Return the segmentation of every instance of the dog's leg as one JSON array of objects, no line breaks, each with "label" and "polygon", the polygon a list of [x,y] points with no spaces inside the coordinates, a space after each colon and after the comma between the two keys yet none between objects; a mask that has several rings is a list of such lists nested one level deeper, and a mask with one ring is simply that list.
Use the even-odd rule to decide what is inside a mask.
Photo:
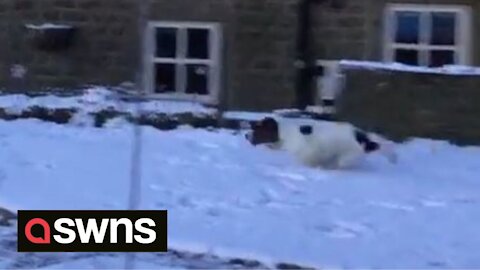
[{"label": "dog's leg", "polygon": [[345,169],[349,168],[355,164],[359,160],[363,153],[357,152],[352,152],[344,155],[340,155],[337,159],[336,166],[334,166],[338,169]]}]

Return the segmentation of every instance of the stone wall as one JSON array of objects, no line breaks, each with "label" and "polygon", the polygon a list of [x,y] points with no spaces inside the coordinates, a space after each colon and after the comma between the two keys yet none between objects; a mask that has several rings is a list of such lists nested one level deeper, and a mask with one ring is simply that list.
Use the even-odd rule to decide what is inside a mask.
[{"label": "stone wall", "polygon": [[366,59],[371,40],[371,17],[372,5],[371,0],[343,0],[343,6],[339,7],[332,6],[329,2],[313,5],[312,13],[313,23],[313,39],[315,51],[317,59],[326,59],[330,60],[343,59],[355,59],[357,60]]},{"label": "stone wall", "polygon": [[480,50],[477,49],[480,43],[480,35],[475,34],[480,27],[480,1],[476,0],[340,0],[344,5],[340,8],[335,8],[328,4],[331,0],[323,4],[316,5],[312,10],[314,21],[314,35],[315,51],[317,59],[342,59],[363,60],[382,61],[384,22],[383,16],[386,5],[390,3],[436,4],[443,5],[462,5],[471,7],[473,20],[472,31],[472,64],[476,65],[480,65]]},{"label": "stone wall", "polygon": [[[12,90],[32,90],[55,87],[76,87],[88,84],[116,85],[122,82],[134,80],[138,59],[138,38],[135,0],[0,0],[0,45],[0,88]],[[221,23],[223,31],[223,65],[220,104],[222,108],[249,110],[268,110],[293,106],[295,99],[294,78],[295,43],[297,26],[297,6],[300,0],[151,0],[150,20],[183,21],[204,21]],[[382,13],[387,2],[460,4],[469,5],[474,9],[474,31],[480,26],[480,0],[340,0],[345,4],[340,10],[330,5],[335,1],[325,1],[312,7],[314,54],[317,59],[338,59],[381,60],[383,24]],[[78,27],[78,33],[72,47],[66,51],[46,52],[35,49],[27,38],[25,23],[41,24],[46,22],[68,24]],[[15,80],[10,77],[10,68],[17,63],[27,68],[28,72],[24,80]],[[480,51],[474,48],[474,63],[480,65]],[[480,43],[480,35],[475,35],[474,44]]]},{"label": "stone wall", "polygon": [[297,0],[237,0],[235,9],[236,14],[233,45],[231,50],[233,71],[231,70],[232,89],[229,93],[228,100],[231,108],[262,110],[266,110],[293,106],[295,101],[295,70],[294,66],[297,22]]},{"label": "stone wall", "polygon": [[[0,73],[1,87],[11,90],[39,89],[49,87],[74,87],[89,84],[116,84],[126,81],[133,80],[136,60],[137,35],[136,30],[135,7],[132,0],[3,0],[0,3],[0,43],[3,47],[0,51]],[[28,32],[24,24],[42,24],[44,23],[55,23],[68,24],[76,27],[78,31],[72,47],[64,51],[56,51],[48,52],[36,49],[28,38]],[[28,71],[24,80],[13,80],[10,75],[10,69],[15,63],[24,66]]]},{"label": "stone wall", "polygon": [[[138,57],[138,38],[135,0],[1,0],[0,8],[0,44],[3,44],[0,54],[0,86],[5,89],[18,91],[56,87],[75,87],[87,84],[117,85],[123,81],[133,81]],[[294,70],[293,66],[296,24],[296,0],[151,0],[150,21],[201,21],[221,23],[223,32],[223,62],[221,96],[221,105],[233,109],[265,110],[291,106],[294,101]],[[37,24],[48,23],[58,23],[72,25],[78,28],[78,34],[72,47],[65,51],[45,52],[34,48],[28,40],[28,33],[24,26],[29,23]],[[19,63],[29,71],[23,80],[11,79],[10,68]]]},{"label": "stone wall", "polygon": [[480,144],[480,76],[466,75],[453,75],[403,72],[382,70],[349,69],[345,70],[347,80],[346,87],[338,102],[338,117],[370,130],[376,131],[398,140],[403,140],[413,136],[448,140],[460,144]]},{"label": "stone wall", "polygon": [[223,63],[221,95],[222,105],[231,109],[256,110],[267,110],[292,106],[294,101],[294,79],[295,71],[293,66],[295,49],[296,27],[296,8],[297,0],[203,0],[200,5],[198,0],[153,0],[151,19],[156,20],[183,21],[196,21],[217,22],[222,24],[223,36]]},{"label": "stone wall", "polygon": [[295,48],[296,16],[296,0],[203,0],[201,5],[197,0],[175,0],[174,4],[171,0],[153,0],[152,20],[199,21],[218,22],[222,24],[223,32],[223,84],[221,89],[223,105],[231,109],[264,110],[292,106],[294,99],[294,70],[293,65]]}]

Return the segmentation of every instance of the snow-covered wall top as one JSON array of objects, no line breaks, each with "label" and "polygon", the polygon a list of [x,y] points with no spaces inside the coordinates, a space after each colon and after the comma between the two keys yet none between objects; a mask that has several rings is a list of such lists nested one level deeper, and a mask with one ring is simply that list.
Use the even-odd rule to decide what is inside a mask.
[{"label": "snow-covered wall top", "polygon": [[59,24],[45,23],[43,24],[36,25],[34,24],[26,24],[25,26],[30,29],[42,30],[49,29],[70,29],[74,27],[69,25]]},{"label": "snow-covered wall top", "polygon": [[480,67],[467,66],[455,65],[447,65],[442,67],[436,68],[413,66],[407,65],[399,63],[387,63],[367,61],[345,60],[341,60],[339,65],[343,68],[348,68],[367,69],[374,70],[378,69],[385,70],[405,72],[422,73],[442,74],[451,75],[480,75]]}]

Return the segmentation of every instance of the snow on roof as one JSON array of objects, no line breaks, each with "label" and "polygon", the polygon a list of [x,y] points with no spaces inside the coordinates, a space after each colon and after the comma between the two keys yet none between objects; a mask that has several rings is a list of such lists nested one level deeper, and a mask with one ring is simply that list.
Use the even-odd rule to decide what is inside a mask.
[{"label": "snow on roof", "polygon": [[[62,108],[69,109],[76,109],[88,112],[97,112],[102,110],[111,109],[121,112],[134,113],[136,109],[134,103],[119,100],[114,92],[102,87],[95,87],[86,90],[83,95],[67,97],[62,97],[51,95],[31,97],[21,94],[6,95],[0,96],[0,107],[12,114],[19,114],[23,111],[31,107],[37,106],[50,109],[58,109]],[[216,109],[206,107],[199,103],[183,101],[150,100],[141,102],[141,108],[144,113],[155,113],[178,114],[183,113],[206,114],[212,114],[216,113]]]},{"label": "snow on roof", "polygon": [[400,63],[388,63],[368,61],[345,60],[341,60],[340,65],[344,68],[357,68],[374,70],[375,69],[381,69],[386,70],[407,72],[422,73],[444,74],[451,75],[480,75],[480,67],[469,66],[455,65],[446,65],[442,67],[435,68],[415,66],[407,65]]}]

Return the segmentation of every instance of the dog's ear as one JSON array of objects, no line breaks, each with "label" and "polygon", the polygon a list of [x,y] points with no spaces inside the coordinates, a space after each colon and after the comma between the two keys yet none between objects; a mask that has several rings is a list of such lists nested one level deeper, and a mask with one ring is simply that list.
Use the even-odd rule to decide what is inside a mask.
[{"label": "dog's ear", "polygon": [[370,142],[370,140],[367,133],[365,131],[358,129],[354,129],[354,135],[357,142],[362,145],[368,143],[366,142]]},{"label": "dog's ear", "polygon": [[252,133],[248,136],[247,136],[250,142],[255,145],[260,144],[271,143],[275,143],[279,141],[279,128],[278,124],[276,120],[270,117],[266,117],[260,121],[255,123]]},{"label": "dog's ear", "polygon": [[278,123],[277,122],[274,118],[270,117],[267,117],[263,119],[262,122],[263,125],[268,128],[275,129],[278,127]]}]

